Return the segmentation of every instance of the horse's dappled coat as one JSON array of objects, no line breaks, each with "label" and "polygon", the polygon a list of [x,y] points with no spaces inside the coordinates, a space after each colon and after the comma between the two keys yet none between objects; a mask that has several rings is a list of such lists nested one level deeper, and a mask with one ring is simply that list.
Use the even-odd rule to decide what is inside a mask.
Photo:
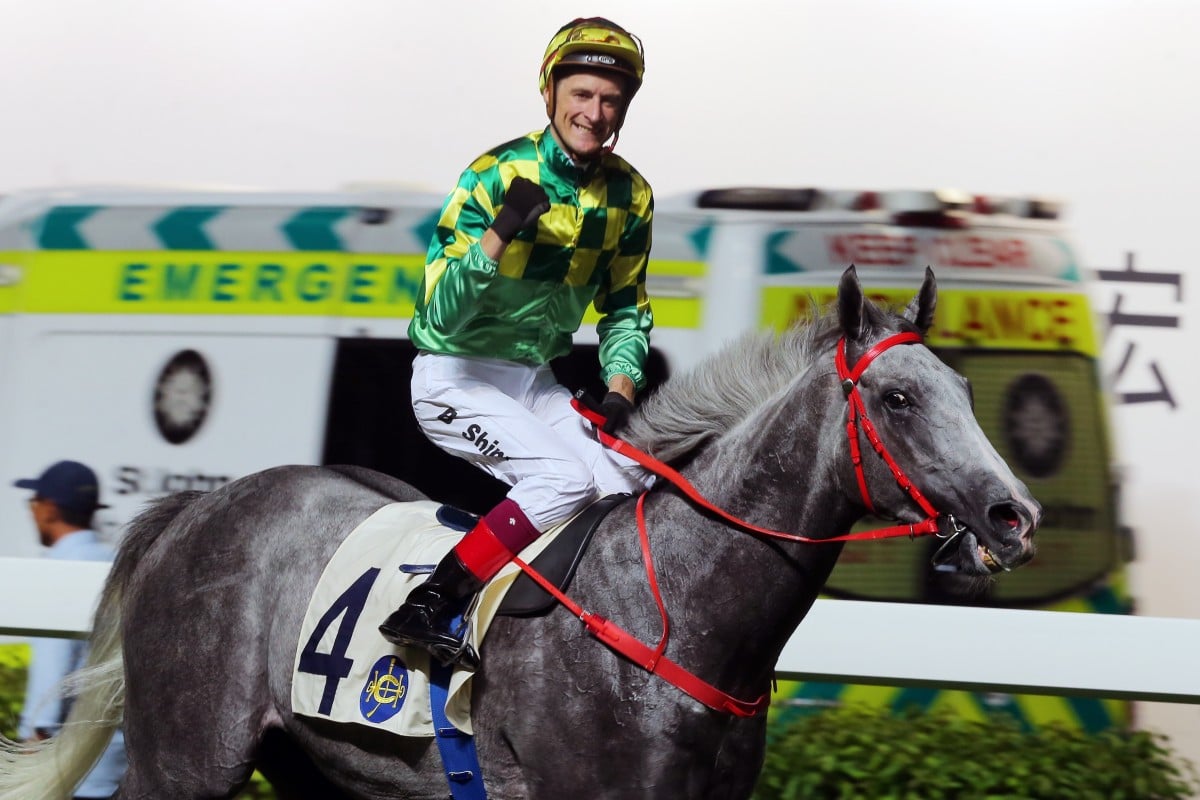
[{"label": "horse's dappled coat", "polygon": [[[436,748],[425,740],[407,740],[295,716],[289,708],[291,666],[304,606],[321,569],[351,529],[385,503],[422,498],[402,482],[364,470],[287,466],[247,476],[211,493],[169,496],[131,526],[107,585],[96,620],[95,677],[125,675],[111,707],[123,705],[130,766],[119,800],[232,797],[257,765],[304,797],[442,798],[447,790]],[[477,744],[489,795],[507,800],[746,798],[751,793],[765,748],[765,718],[740,718],[712,711],[582,634],[578,621],[559,608],[541,617],[497,619],[490,630],[472,701]],[[887,334],[928,328],[937,297],[931,273],[904,316],[868,304],[852,269],[839,285],[837,309],[803,330],[749,336],[647,399],[628,427],[629,440],[677,466],[707,498],[756,525],[821,538],[843,533],[865,513],[846,441],[846,401],[833,366],[833,342],[845,336],[852,361]],[[779,653],[815,600],[842,546],[780,542],[740,533],[664,485],[650,492],[645,501],[647,529],[672,630],[666,656],[735,697],[755,697],[768,689]],[[950,561],[966,573],[988,575],[984,551],[1006,568],[1027,561],[1041,508],[993,450],[973,418],[967,384],[926,349],[918,345],[889,349],[859,381],[866,408],[893,455],[933,504],[968,526]],[[656,641],[663,625],[646,581],[631,501],[618,506],[601,524],[572,584],[571,596],[644,641]],[[78,724],[32,757],[11,748],[0,762],[0,796],[59,798],[50,775],[81,770],[106,739],[106,725]],[[881,462],[868,453],[863,466],[879,515],[912,522],[922,515]],[[84,679],[81,714],[102,714],[105,699]]]}]

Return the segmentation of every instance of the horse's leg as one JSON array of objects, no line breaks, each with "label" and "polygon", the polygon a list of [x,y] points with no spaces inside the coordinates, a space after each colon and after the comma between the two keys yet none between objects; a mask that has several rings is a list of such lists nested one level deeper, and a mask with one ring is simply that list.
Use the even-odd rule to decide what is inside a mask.
[{"label": "horse's leg", "polygon": [[163,563],[154,573],[158,592],[131,591],[125,619],[138,621],[125,626],[126,700],[124,728],[129,766],[122,790],[124,797],[152,800],[206,800],[232,797],[250,781],[262,736],[270,724],[274,711],[264,677],[266,658],[261,621],[247,622],[248,610],[263,602],[254,585],[241,581],[199,583],[184,571],[188,563],[195,566],[200,557]]},{"label": "horse's leg", "polygon": [[125,722],[128,766],[116,797],[143,800],[214,800],[233,797],[246,786],[252,776],[258,737],[230,716],[227,725],[215,724],[202,698],[187,713],[179,714],[181,703],[158,704],[138,703],[129,705]]},{"label": "horse's leg", "polygon": [[[114,800],[211,800],[234,797],[249,781],[253,772],[257,737],[231,717],[226,717],[227,726],[213,724],[219,713],[207,707],[205,697],[186,698],[190,694],[186,688],[174,698],[144,696],[126,706],[125,724],[128,766]],[[131,689],[127,695],[133,699],[142,693]]]},{"label": "horse's leg", "polygon": [[259,754],[260,758],[258,768],[271,784],[278,800],[350,800],[349,796],[344,794],[326,779],[306,753],[281,731],[269,731],[264,738]]}]

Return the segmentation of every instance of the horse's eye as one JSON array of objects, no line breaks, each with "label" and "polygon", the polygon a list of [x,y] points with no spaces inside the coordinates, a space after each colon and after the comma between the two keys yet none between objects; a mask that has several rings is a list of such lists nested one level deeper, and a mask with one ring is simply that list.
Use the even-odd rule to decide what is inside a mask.
[{"label": "horse's eye", "polygon": [[884,401],[890,409],[901,409],[909,407],[911,404],[907,396],[903,393],[894,389],[885,394]]}]

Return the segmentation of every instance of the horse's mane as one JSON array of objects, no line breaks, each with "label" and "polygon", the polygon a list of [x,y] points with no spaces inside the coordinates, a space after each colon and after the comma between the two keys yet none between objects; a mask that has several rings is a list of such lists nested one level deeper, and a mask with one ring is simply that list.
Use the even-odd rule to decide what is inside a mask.
[{"label": "horse's mane", "polygon": [[[620,435],[633,445],[675,466],[696,456],[705,445],[756,413],[757,409],[811,367],[832,348],[842,332],[836,312],[830,307],[819,313],[815,303],[810,303],[810,316],[778,333],[771,330],[751,330],[739,336],[687,372],[670,378],[646,398]],[[872,303],[865,304],[866,322],[869,328],[881,328],[894,320],[893,316]],[[831,358],[825,366],[833,370]]]}]

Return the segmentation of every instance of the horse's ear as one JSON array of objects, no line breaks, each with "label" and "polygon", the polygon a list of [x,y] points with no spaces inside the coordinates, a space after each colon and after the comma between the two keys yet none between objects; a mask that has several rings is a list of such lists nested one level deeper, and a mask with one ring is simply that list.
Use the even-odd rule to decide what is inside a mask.
[{"label": "horse's ear", "polygon": [[843,273],[840,280],[838,290],[838,316],[844,336],[849,341],[857,341],[863,333],[865,314],[865,298],[857,274],[855,266],[851,264]]},{"label": "horse's ear", "polygon": [[918,293],[908,305],[903,316],[915,325],[922,335],[926,334],[933,322],[937,299],[937,289],[935,277],[931,268],[927,265],[923,282]]}]

